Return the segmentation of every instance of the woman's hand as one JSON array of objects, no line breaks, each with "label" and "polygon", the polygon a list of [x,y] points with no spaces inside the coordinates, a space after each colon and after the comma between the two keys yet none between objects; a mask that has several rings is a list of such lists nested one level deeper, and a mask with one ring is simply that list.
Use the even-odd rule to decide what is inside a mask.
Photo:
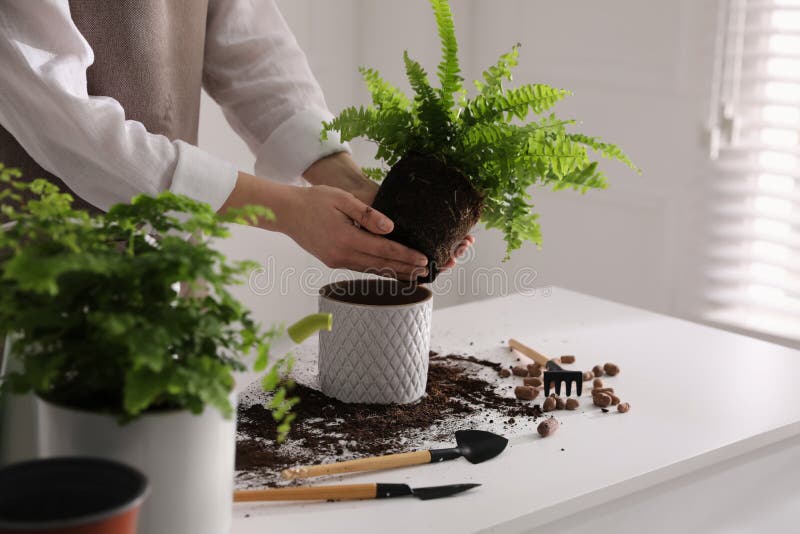
[{"label": "woman's hand", "polygon": [[327,266],[333,268],[344,268],[410,280],[427,274],[427,259],[425,255],[381,236],[392,231],[393,223],[387,217],[356,198],[351,194],[338,188],[326,186],[314,186],[307,188],[291,188],[285,191],[285,201],[273,206],[276,216],[276,227],[291,237],[302,247],[322,261]]},{"label": "woman's hand", "polygon": [[[310,166],[304,173],[304,177],[312,184],[327,185],[339,188],[349,192],[366,205],[372,205],[379,186],[373,181],[363,175],[359,167],[347,152],[341,152],[321,159]],[[455,249],[451,258],[440,270],[445,271],[456,266],[456,259],[462,256],[475,242],[475,238],[471,235],[467,235]]]}]

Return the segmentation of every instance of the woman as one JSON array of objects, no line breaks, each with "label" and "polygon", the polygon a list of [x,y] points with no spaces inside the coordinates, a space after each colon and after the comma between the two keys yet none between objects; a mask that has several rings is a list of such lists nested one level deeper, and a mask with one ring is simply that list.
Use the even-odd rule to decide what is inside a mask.
[{"label": "woman", "polygon": [[[0,162],[22,168],[26,178],[45,176],[74,194],[84,208],[104,210],[135,195],[170,190],[207,202],[218,211],[247,204],[266,204],[276,213],[276,222],[261,222],[263,228],[283,232],[330,267],[389,272],[402,279],[426,274],[426,256],[378,235],[391,232],[393,221],[369,207],[377,186],[362,175],[344,143],[320,140],[321,122],[332,117],[303,54],[272,0],[4,0],[0,5],[0,72],[5,73],[0,94]],[[256,154],[255,176],[196,148],[201,86],[221,105],[231,125]],[[313,187],[297,187],[304,177]],[[471,238],[456,252],[462,254]],[[353,221],[370,232],[358,230]]]},{"label": "woman", "polygon": [[[375,184],[364,178],[344,143],[320,140],[321,122],[332,117],[303,54],[272,0],[1,0],[0,17],[0,163],[21,168],[28,179],[43,176],[73,193],[82,208],[102,211],[137,194],[170,190],[209,203],[216,211],[248,204],[264,204],[276,213],[276,222],[261,221],[262,228],[283,232],[330,267],[389,272],[402,279],[426,274],[426,256],[379,235],[392,232],[392,220],[369,207],[377,190]],[[256,154],[255,175],[246,173],[196,147],[201,87],[221,105],[231,125]],[[4,421],[18,438],[31,423],[29,411],[8,410]],[[0,452],[0,462],[32,455],[31,444],[17,440],[16,450]],[[473,240],[469,237],[455,253],[462,253]],[[313,186],[299,188],[302,177]]]}]

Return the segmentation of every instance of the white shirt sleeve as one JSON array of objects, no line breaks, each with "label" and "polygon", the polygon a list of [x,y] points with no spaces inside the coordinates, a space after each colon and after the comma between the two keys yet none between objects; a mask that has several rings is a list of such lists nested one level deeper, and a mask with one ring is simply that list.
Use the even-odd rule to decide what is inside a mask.
[{"label": "white shirt sleeve", "polygon": [[216,210],[220,208],[234,187],[237,175],[236,167],[182,141],[171,141],[163,136],[149,133],[139,121],[125,120],[125,113],[119,102],[111,98],[88,95],[86,71],[93,61],[93,52],[71,19],[68,0],[1,0],[0,5],[0,71],[3,75],[0,97],[0,122],[41,167],[59,177],[80,197],[105,211],[117,202],[129,202],[132,196],[142,193],[155,194],[168,189],[208,203]]},{"label": "white shirt sleeve", "polygon": [[301,174],[318,159],[337,152],[349,151],[349,147],[332,134],[327,142],[319,140],[323,121],[332,119],[321,90],[309,67],[305,56],[283,18],[274,0],[211,0],[209,5],[203,79],[205,89],[222,108],[228,121],[256,155],[255,172],[260,176],[293,183],[302,183]]}]

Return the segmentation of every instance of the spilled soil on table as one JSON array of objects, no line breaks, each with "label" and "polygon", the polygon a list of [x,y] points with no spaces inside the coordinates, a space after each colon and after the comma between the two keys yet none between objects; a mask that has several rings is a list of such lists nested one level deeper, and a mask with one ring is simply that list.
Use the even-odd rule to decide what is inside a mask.
[{"label": "spilled soil on table", "polygon": [[236,471],[263,475],[263,484],[274,485],[278,473],[287,467],[414,450],[431,441],[453,441],[454,431],[463,428],[463,421],[470,416],[476,416],[493,425],[499,417],[506,428],[520,423],[531,424],[541,413],[539,405],[526,403],[500,395],[497,382],[490,382],[479,376],[479,370],[486,367],[499,371],[501,365],[469,356],[453,355],[442,356],[431,352],[426,395],[418,402],[406,405],[347,404],[327,397],[318,391],[303,385],[296,386],[292,393],[301,400],[295,409],[296,417],[286,444],[276,445],[277,426],[269,411],[259,404],[239,407]]}]

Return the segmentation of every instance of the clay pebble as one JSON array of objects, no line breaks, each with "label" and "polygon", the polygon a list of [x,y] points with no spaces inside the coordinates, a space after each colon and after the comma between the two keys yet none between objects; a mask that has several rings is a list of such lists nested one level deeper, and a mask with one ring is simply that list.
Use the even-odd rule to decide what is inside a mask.
[{"label": "clay pebble", "polygon": [[592,372],[594,376],[594,377],[598,378],[603,376],[604,374],[604,368],[599,365],[597,365],[593,367]]},{"label": "clay pebble", "polygon": [[528,376],[528,368],[524,366],[514,366],[512,370],[512,373],[516,376],[524,377]]},{"label": "clay pebble", "polygon": [[593,399],[594,405],[602,408],[606,408],[610,405],[612,400],[610,395],[605,393],[601,393],[596,395],[593,395]]},{"label": "clay pebble", "polygon": [[617,407],[618,412],[623,413],[627,413],[630,409],[630,404],[626,402],[624,403],[620,403]]},{"label": "clay pebble", "polygon": [[538,377],[526,377],[523,381],[524,385],[528,386],[537,387],[541,387],[543,384],[542,379]]},{"label": "clay pebble", "polygon": [[549,411],[553,411],[556,407],[556,401],[554,397],[547,397],[542,404],[542,411],[549,412]]},{"label": "clay pebble", "polygon": [[593,387],[596,388],[602,388],[604,385],[602,379],[598,378],[595,378],[593,381]]},{"label": "clay pebble", "polygon": [[571,364],[575,362],[575,358],[576,359],[574,355],[562,355],[560,358],[561,363],[567,364]]},{"label": "clay pebble", "polygon": [[507,378],[511,376],[511,372],[509,369],[505,368],[504,368],[499,371],[499,376],[502,378]]},{"label": "clay pebble", "polygon": [[616,364],[610,363],[605,363],[603,367],[603,369],[607,375],[611,376],[615,376],[620,372],[619,368]]},{"label": "clay pebble", "polygon": [[515,388],[515,395],[517,399],[524,400],[531,400],[535,399],[539,392],[536,388],[529,386],[519,386]]},{"label": "clay pebble", "polygon": [[592,371],[587,371],[583,373],[583,381],[585,382],[593,380],[594,376]]},{"label": "clay pebble", "polygon": [[559,428],[559,424],[557,420],[553,417],[549,417],[544,421],[539,424],[537,428],[538,433],[543,437],[547,437],[551,435]]},{"label": "clay pebble", "polygon": [[555,408],[557,409],[555,410],[561,410],[565,409],[565,402],[563,398],[556,396],[558,397],[555,397],[556,404]]},{"label": "clay pebble", "polygon": [[568,398],[566,401],[566,409],[569,410],[574,410],[578,408],[580,404],[577,398]]}]

